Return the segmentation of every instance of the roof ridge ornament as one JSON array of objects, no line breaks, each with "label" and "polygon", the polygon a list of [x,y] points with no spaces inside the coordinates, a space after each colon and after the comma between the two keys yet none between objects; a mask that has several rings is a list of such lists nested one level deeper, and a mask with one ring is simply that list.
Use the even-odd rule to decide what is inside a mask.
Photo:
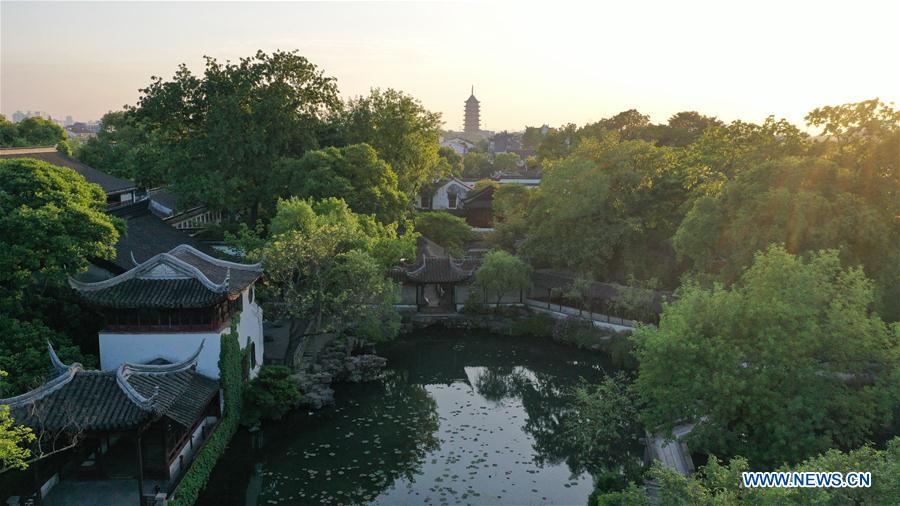
[{"label": "roof ridge ornament", "polygon": [[59,372],[64,372],[68,370],[71,366],[63,363],[55,351],[49,339],[48,338],[47,343],[48,349],[51,361],[55,369]]},{"label": "roof ridge ornament", "polygon": [[130,258],[135,267],[139,265],[133,253],[133,249],[129,251]]}]

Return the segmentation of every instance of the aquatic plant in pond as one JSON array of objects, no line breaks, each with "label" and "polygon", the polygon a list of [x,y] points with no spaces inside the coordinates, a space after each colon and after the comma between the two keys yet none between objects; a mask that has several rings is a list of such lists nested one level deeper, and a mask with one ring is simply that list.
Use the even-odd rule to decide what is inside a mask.
[{"label": "aquatic plant in pond", "polygon": [[560,422],[571,408],[567,395],[582,379],[597,383],[609,368],[601,354],[588,353],[544,339],[500,337],[456,332],[432,331],[393,343],[380,350],[389,360],[385,378],[374,383],[339,386],[334,407],[315,414],[297,413],[263,428],[264,447],[254,452],[247,450],[249,435],[239,438],[216,472],[200,504],[458,504],[584,504],[594,487],[591,476],[583,472],[573,473],[569,467]]}]

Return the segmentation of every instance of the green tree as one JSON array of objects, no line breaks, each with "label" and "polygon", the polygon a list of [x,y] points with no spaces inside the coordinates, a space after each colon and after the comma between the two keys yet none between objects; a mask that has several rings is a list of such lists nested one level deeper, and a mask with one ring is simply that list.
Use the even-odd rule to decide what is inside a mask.
[{"label": "green tree", "polygon": [[437,178],[441,169],[440,158],[438,154],[441,121],[440,114],[427,111],[418,100],[399,91],[391,89],[383,90],[376,88],[367,96],[360,96],[347,102],[345,109],[337,118],[346,144],[367,143],[376,149],[380,158],[386,160],[397,174],[401,191],[408,195],[415,195],[422,185]]},{"label": "green tree", "polygon": [[702,115],[695,111],[684,111],[675,114],[670,117],[667,124],[657,126],[651,135],[658,145],[678,147],[683,147],[692,143],[702,135],[707,128],[712,127],[718,127],[724,124],[714,117]]},{"label": "green tree", "polygon": [[397,177],[388,163],[380,159],[374,149],[366,144],[356,144],[341,148],[331,148],[309,151],[300,159],[283,159],[276,164],[276,171],[289,175],[290,179],[285,193],[300,197],[311,197],[315,199],[334,197],[343,199],[355,213],[374,214],[381,222],[388,223],[398,221],[406,210],[408,203],[407,197],[399,190]]},{"label": "green tree", "polygon": [[68,137],[64,129],[50,119],[46,119],[39,117],[31,117],[23,120],[15,125],[16,129],[16,139],[12,142],[16,146],[54,146]]},{"label": "green tree", "polygon": [[495,190],[492,205],[494,231],[489,237],[489,242],[495,246],[512,252],[516,251],[516,244],[525,237],[529,224],[527,216],[533,193],[528,188],[520,184],[505,184]]},{"label": "green tree", "polygon": [[170,182],[172,178],[172,164],[169,157],[169,150],[164,147],[160,130],[152,130],[139,119],[136,110],[109,112],[102,117],[100,129],[96,136],[89,138],[80,149],[78,157],[85,164],[117,176],[133,180],[141,187],[150,188],[161,186]]},{"label": "green tree", "polygon": [[647,427],[670,431],[674,425],[688,421],[697,422],[689,440],[693,450],[720,455],[743,455],[755,467],[765,468],[798,461],[833,447],[853,448],[870,439],[874,433],[893,424],[900,402],[900,329],[891,330],[869,309],[873,299],[872,284],[858,268],[842,270],[836,251],[813,253],[807,262],[776,245],[758,255],[739,283],[726,290],[719,284],[708,290],[691,283],[679,289],[677,301],[665,307],[658,327],[638,327],[632,337],[640,366],[636,386],[646,407],[643,418]]},{"label": "green tree", "polygon": [[[278,211],[270,226],[270,237],[261,249],[251,253],[252,257],[265,259],[266,275],[263,285],[267,312],[275,318],[286,318],[290,323],[290,352],[302,336],[302,320],[312,320],[314,332],[329,331],[344,333],[352,330],[357,337],[379,341],[394,337],[399,330],[399,318],[393,305],[397,287],[385,278],[387,267],[374,257],[385,242],[398,243],[395,229],[380,226],[369,217],[352,213],[342,200],[332,198],[319,201],[307,201],[295,198],[278,202]],[[413,251],[406,251],[405,256],[410,259]]]},{"label": "green tree", "polygon": [[503,296],[528,288],[531,283],[531,268],[519,258],[501,250],[492,250],[486,254],[481,265],[476,272],[474,285],[483,290],[486,295],[493,295],[495,299],[495,307],[499,309]]},{"label": "green tree", "polygon": [[196,76],[183,64],[169,82],[157,77],[143,90],[137,106],[131,109],[137,121],[144,125],[163,151],[171,168],[170,178],[177,193],[185,199],[206,204],[215,209],[243,213],[249,224],[256,224],[261,212],[273,212],[279,186],[286,177],[276,171],[276,161],[286,156],[301,156],[305,150],[317,147],[317,133],[322,127],[324,114],[340,105],[334,79],[326,76],[313,64],[295,52],[276,51],[270,55],[260,51],[254,56],[240,59],[238,63],[221,63],[207,56],[203,76]]},{"label": "green tree", "polygon": [[[35,440],[35,436],[30,428],[16,424],[10,413],[10,407],[6,405],[0,405],[0,472],[12,469],[27,469],[27,460],[31,455],[30,444]],[[0,381],[7,376],[6,371],[0,370]],[[4,395],[5,390],[4,385],[0,383],[0,395]]]},{"label": "green tree", "polygon": [[[656,463],[647,475],[658,483],[657,502],[652,503],[667,506],[693,505],[702,506],[742,506],[827,505],[840,506],[851,504],[879,505],[900,503],[900,482],[894,478],[900,474],[900,438],[893,438],[883,451],[867,446],[844,453],[836,450],[830,450],[793,467],[782,467],[781,471],[802,472],[857,472],[863,469],[872,473],[872,486],[855,488],[742,488],[741,473],[750,470],[747,460],[741,457],[735,457],[726,465],[714,457],[693,476],[682,476]],[[600,493],[592,504],[599,506],[628,505],[649,506],[651,503],[644,489],[633,483],[625,490],[620,492]]]},{"label": "green tree", "polygon": [[493,163],[493,170],[501,172],[515,172],[518,168],[521,159],[517,153],[510,153],[499,153],[495,155]]},{"label": "green tree", "polygon": [[261,419],[278,420],[297,405],[301,397],[297,381],[292,377],[290,367],[275,365],[267,365],[260,368],[258,375],[247,385],[244,396],[243,423],[250,425],[258,423]]},{"label": "green tree", "polygon": [[440,163],[445,164],[445,166],[438,172],[440,177],[462,177],[463,171],[463,156],[461,155],[455,150],[449,147],[440,147],[438,153],[441,159]]},{"label": "green tree", "polygon": [[571,447],[567,463],[574,474],[586,471],[597,477],[602,475],[608,480],[612,474],[620,489],[629,481],[640,479],[643,469],[641,454],[641,439],[644,434],[639,415],[637,394],[630,388],[631,383],[623,373],[607,376],[597,385],[582,385],[574,390],[571,406],[572,410],[563,419],[563,430],[567,445]]},{"label": "green tree", "polygon": [[38,321],[24,321],[0,314],[0,369],[9,371],[10,375],[3,382],[4,396],[12,396],[20,394],[39,386],[51,378],[52,370],[47,351],[47,342],[51,341],[59,356],[67,363],[78,362],[89,366],[95,363],[94,357],[84,355],[68,336],[52,330]]},{"label": "green tree", "polygon": [[121,222],[105,213],[106,196],[100,187],[86,182],[83,177],[70,169],[31,159],[0,159],[0,290],[0,312],[13,316],[24,315],[30,298],[46,291],[49,284],[63,285],[67,275],[78,274],[87,268],[89,258],[112,258],[115,254],[114,245],[118,239]]},{"label": "green tree", "polygon": [[543,138],[542,127],[536,127],[526,126],[522,139],[523,148],[529,150],[537,150]]},{"label": "green tree", "polygon": [[590,273],[596,278],[624,281],[630,273],[641,280],[656,277],[673,285],[679,274],[670,239],[681,220],[687,195],[683,185],[684,167],[672,149],[641,141],[618,141],[615,133],[607,133],[602,140],[585,139],[569,156],[549,163],[540,187],[532,191],[527,217],[528,230],[520,252],[535,264]]},{"label": "green tree", "polygon": [[447,248],[451,254],[458,257],[464,255],[467,244],[471,241],[473,236],[471,228],[463,218],[442,211],[418,212],[415,218],[415,229],[418,233],[441,246]]},{"label": "green tree", "polygon": [[593,284],[593,280],[588,276],[581,275],[574,279],[564,296],[570,300],[578,302],[579,312],[580,317],[586,302],[590,303]]},{"label": "green tree", "polygon": [[16,124],[8,120],[4,115],[0,114],[0,147],[11,147],[15,145],[16,138],[18,137],[18,130]]},{"label": "green tree", "polygon": [[493,165],[488,154],[478,151],[469,151],[464,158],[464,166],[462,175],[467,178],[490,178],[493,172]]}]

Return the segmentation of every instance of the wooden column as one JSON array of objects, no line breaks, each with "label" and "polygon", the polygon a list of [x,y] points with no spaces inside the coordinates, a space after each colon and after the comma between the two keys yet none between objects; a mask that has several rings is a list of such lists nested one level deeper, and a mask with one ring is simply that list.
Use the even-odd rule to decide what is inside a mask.
[{"label": "wooden column", "polygon": [[137,454],[138,470],[138,478],[139,500],[139,505],[143,506],[143,467],[142,458],[141,437],[141,433],[139,429],[135,437]]}]

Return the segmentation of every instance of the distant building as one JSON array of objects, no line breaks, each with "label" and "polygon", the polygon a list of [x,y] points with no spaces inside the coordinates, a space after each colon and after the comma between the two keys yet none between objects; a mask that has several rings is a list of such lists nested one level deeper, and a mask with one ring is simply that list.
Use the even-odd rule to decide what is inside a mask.
[{"label": "distant building", "polygon": [[421,210],[429,210],[454,211],[462,208],[462,201],[473,188],[473,185],[455,178],[447,180],[439,181],[432,185],[429,185],[423,188],[417,198],[416,207]]},{"label": "distant building", "polygon": [[441,147],[447,147],[454,150],[454,151],[463,156],[476,147],[475,143],[461,137],[453,137],[442,140],[440,144]]},{"label": "distant building", "polygon": [[0,149],[0,159],[19,158],[31,158],[47,162],[56,165],[70,168],[84,177],[88,182],[99,185],[107,195],[107,207],[111,208],[132,203],[136,198],[137,189],[135,183],[103,172],[86,165],[77,160],[68,157],[58,152],[55,147],[39,147],[37,148],[20,148]]},{"label": "distant building", "polygon": [[465,134],[478,134],[481,132],[480,123],[480,104],[474,95],[474,85],[473,87],[470,96],[465,103],[464,130]]}]

